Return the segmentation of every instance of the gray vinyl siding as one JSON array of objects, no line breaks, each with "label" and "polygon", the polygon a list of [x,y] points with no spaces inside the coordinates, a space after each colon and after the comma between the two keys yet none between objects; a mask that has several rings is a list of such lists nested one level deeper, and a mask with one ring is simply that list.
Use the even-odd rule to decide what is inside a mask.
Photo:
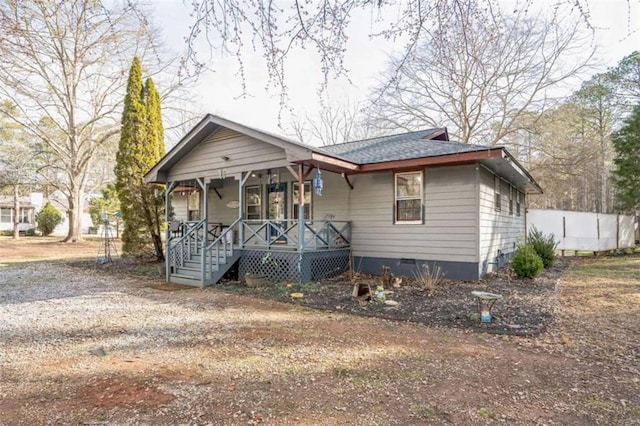
[{"label": "gray vinyl siding", "polygon": [[[524,201],[521,205],[521,214],[517,217],[516,201],[517,193],[515,187],[513,195],[513,215],[509,211],[509,191],[510,183],[500,178],[501,192],[501,211],[496,211],[495,205],[494,174],[480,166],[479,173],[480,189],[479,193],[480,209],[479,221],[480,225],[480,243],[479,247],[480,257],[480,274],[496,271],[498,261],[505,261],[512,256],[519,238],[524,238],[525,220]],[[504,253],[502,259],[498,259],[499,253]]]},{"label": "gray vinyl siding", "polygon": [[232,178],[226,178],[223,182],[222,188],[217,188],[217,190],[223,198],[221,200],[214,190],[210,188],[208,195],[208,203],[209,209],[208,222],[213,223],[221,223],[224,225],[229,225],[238,218],[238,208],[231,208],[226,206],[229,202],[239,200],[239,191],[238,193],[239,182]]},{"label": "gray vinyl siding", "polygon": [[[339,174],[323,171],[322,176],[324,182],[322,195],[312,194],[313,200],[313,215],[314,219],[321,220],[332,217],[332,220],[341,221],[351,220],[350,211],[350,204],[349,202],[353,192],[349,187],[344,178]],[[315,172],[312,172],[310,178],[315,177]]]},{"label": "gray vinyl siding", "polygon": [[174,219],[178,221],[186,221],[188,217],[187,206],[187,196],[181,194],[177,192],[173,192],[171,195],[171,203],[173,210],[174,215]]},{"label": "gray vinyl siding", "polygon": [[394,198],[393,172],[353,176],[352,181],[355,188],[351,195],[350,210],[353,227],[353,252],[355,256],[382,258],[408,258],[426,260],[464,262],[478,262],[477,242],[478,238],[477,225],[477,191],[475,173],[475,166],[457,166],[453,167],[431,168],[425,169],[424,198],[425,224],[393,224]]},{"label": "gray vinyl siding", "polygon": [[[281,166],[287,163],[284,149],[262,142],[250,137],[228,129],[222,128],[213,133],[175,165],[168,174],[168,180],[173,181],[191,179],[198,177],[203,177],[207,179],[218,178],[223,170],[227,176],[243,171]],[[224,161],[223,156],[229,157]]]}]

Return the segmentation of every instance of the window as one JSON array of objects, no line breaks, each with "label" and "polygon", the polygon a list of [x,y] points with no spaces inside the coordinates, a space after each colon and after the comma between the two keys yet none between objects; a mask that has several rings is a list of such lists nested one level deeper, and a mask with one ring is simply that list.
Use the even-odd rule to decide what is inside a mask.
[{"label": "window", "polygon": [[[307,180],[304,184],[304,219],[307,220],[311,219],[312,196],[311,187],[311,182]],[[294,181],[292,185],[293,189],[292,193],[293,201],[293,218],[298,219],[299,192],[299,183]]]},{"label": "window", "polygon": [[422,171],[417,172],[397,173],[395,176],[395,204],[394,209],[395,219],[395,223],[422,223],[423,215],[422,211],[423,177]]},{"label": "window", "polygon": [[261,220],[261,195],[260,186],[247,186],[245,189],[245,218],[248,220]]},{"label": "window", "polygon": [[501,211],[501,182],[500,178],[496,175],[494,175],[494,205],[495,211]]},{"label": "window", "polygon": [[0,208],[0,222],[5,223],[12,223],[12,209],[10,208]]},{"label": "window", "polygon": [[27,224],[32,223],[31,217],[32,217],[31,213],[32,211],[31,209],[21,208],[20,209],[20,215],[19,222]]},{"label": "window", "polygon": [[521,215],[521,197],[522,193],[519,191],[517,191],[516,198],[516,215],[519,216]]},{"label": "window", "polygon": [[513,209],[514,205],[513,200],[513,194],[514,190],[513,186],[510,185],[509,188],[509,215],[513,215]]},{"label": "window", "polygon": [[188,221],[200,221],[200,192],[195,190],[187,195]]}]

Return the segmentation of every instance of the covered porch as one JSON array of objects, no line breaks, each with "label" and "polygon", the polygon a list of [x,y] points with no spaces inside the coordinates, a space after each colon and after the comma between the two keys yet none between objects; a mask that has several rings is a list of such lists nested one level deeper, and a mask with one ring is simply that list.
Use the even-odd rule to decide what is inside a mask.
[{"label": "covered porch", "polygon": [[347,267],[352,231],[348,209],[351,186],[348,175],[357,165],[318,153],[308,146],[212,115],[207,115],[162,159],[144,176],[147,182],[166,184],[166,219],[169,224],[166,235],[166,276],[168,281],[198,286],[211,285],[219,281],[233,267],[241,280],[245,274],[260,274],[271,280],[307,281],[340,273]]},{"label": "covered porch", "polygon": [[[232,176],[221,175],[215,178],[199,178],[168,182],[166,190],[167,231],[166,240],[166,275],[169,282],[200,286],[215,284],[231,271],[241,279],[247,274],[258,274],[271,281],[291,281],[304,282],[336,275],[343,272],[348,266],[352,232],[351,221],[336,219],[336,209],[329,211],[328,206],[337,206],[347,201],[340,198],[322,199],[317,185],[325,181],[315,167],[300,164],[296,167],[288,166],[270,169],[248,170]],[[325,170],[330,185],[342,185],[349,190],[341,175],[332,176]],[[334,188],[326,194],[345,192]]]}]

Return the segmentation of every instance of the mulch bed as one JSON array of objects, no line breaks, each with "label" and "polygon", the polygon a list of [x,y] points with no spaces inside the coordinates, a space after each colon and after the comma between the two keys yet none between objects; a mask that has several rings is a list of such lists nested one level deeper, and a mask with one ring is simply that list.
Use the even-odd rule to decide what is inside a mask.
[{"label": "mulch bed", "polygon": [[[381,281],[381,277],[359,274],[353,280],[346,274],[310,283],[272,283],[254,287],[247,286],[244,282],[228,280],[210,288],[232,293],[280,301],[312,308],[394,320],[414,322],[441,328],[459,328],[498,334],[521,335],[537,335],[554,321],[557,302],[556,284],[571,262],[572,258],[556,258],[555,264],[533,280],[516,278],[508,266],[478,281],[461,281],[443,280],[430,296],[419,287],[413,278],[404,277],[400,288],[387,287],[392,293],[386,295],[387,300],[398,302],[395,307],[372,301],[362,303],[352,297],[354,283],[369,283],[374,290]],[[98,268],[114,273],[160,278],[164,269],[155,262],[143,263],[125,259],[115,259],[113,263],[102,265]],[[471,291],[483,291],[502,295],[491,310],[491,323],[481,323],[476,297],[472,296]],[[164,283],[157,285],[158,290],[174,291],[183,288],[193,288]],[[94,262],[78,261],[68,263],[73,266],[96,267]],[[291,293],[302,293],[302,298],[292,298]]]},{"label": "mulch bed", "polygon": [[[431,296],[418,287],[414,280],[405,278],[399,288],[384,288],[393,292],[385,297],[399,303],[394,307],[373,301],[363,302],[354,299],[352,295],[354,283],[370,283],[374,289],[380,282],[380,277],[360,275],[352,281],[347,274],[317,282],[300,284],[292,283],[265,284],[258,287],[250,287],[236,281],[228,281],[217,287],[229,292],[277,300],[308,307],[395,320],[416,322],[435,327],[448,327],[463,328],[499,334],[534,335],[545,329],[554,319],[557,300],[556,284],[569,265],[569,259],[558,259],[555,265],[534,280],[514,278],[507,268],[478,282],[445,281],[436,287]],[[491,312],[493,320],[489,323],[481,323],[476,298],[470,293],[475,290],[499,294],[503,297],[495,303]],[[292,293],[302,293],[302,298],[291,298]]]}]

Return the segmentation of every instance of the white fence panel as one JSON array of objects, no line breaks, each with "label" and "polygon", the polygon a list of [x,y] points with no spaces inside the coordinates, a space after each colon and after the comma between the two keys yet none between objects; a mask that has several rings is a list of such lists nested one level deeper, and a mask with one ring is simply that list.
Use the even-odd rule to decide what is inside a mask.
[{"label": "white fence panel", "polygon": [[528,231],[533,225],[545,235],[553,234],[558,244],[558,250],[570,250],[603,251],[635,247],[635,230],[637,226],[634,216],[627,216],[611,214],[602,214],[582,212],[575,212],[551,210],[529,209],[526,216]]}]

